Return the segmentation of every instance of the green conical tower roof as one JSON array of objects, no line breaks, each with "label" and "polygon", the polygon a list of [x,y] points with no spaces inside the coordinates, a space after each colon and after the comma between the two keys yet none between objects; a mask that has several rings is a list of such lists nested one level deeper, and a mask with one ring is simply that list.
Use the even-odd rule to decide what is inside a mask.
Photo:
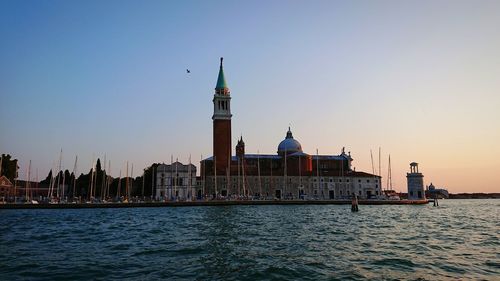
[{"label": "green conical tower roof", "polygon": [[227,85],[224,74],[223,67],[223,59],[221,56],[220,61],[220,68],[217,81],[216,88],[214,89],[226,89],[228,88]]}]

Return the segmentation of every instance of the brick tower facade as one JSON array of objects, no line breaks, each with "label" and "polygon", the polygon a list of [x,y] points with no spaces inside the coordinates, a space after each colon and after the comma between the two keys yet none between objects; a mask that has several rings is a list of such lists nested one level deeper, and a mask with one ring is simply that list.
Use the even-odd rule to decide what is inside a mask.
[{"label": "brick tower facade", "polygon": [[232,116],[230,108],[230,91],[225,80],[223,68],[223,57],[220,60],[220,67],[214,97],[213,96],[214,113],[212,117],[213,123],[213,155],[214,157],[217,175],[226,175],[229,171],[230,166],[232,145],[231,144],[231,118]]}]

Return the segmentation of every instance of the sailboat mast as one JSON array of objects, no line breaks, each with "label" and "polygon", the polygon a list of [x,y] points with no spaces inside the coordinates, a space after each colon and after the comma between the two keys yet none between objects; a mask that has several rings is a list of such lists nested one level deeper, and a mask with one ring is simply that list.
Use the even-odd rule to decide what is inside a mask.
[{"label": "sailboat mast", "polygon": [[389,153],[388,167],[388,171],[386,185],[386,190],[389,190],[390,173],[391,166],[390,159],[390,155]]},{"label": "sailboat mast", "polygon": [[28,179],[26,183],[25,190],[26,197],[27,203],[30,199],[29,194],[30,187],[31,175],[30,176],[31,168],[31,160],[29,160],[28,170],[27,175],[28,175]]},{"label": "sailboat mast", "polygon": [[245,179],[245,156],[243,153],[242,164],[241,162],[242,168],[241,166],[242,170],[242,182],[243,194],[244,198],[247,194],[246,184]]},{"label": "sailboat mast", "polygon": [[200,174],[202,181],[202,197],[206,196],[205,195],[205,175],[204,170],[206,169],[205,167],[206,163],[203,159],[203,155],[200,155],[200,170],[201,176]]},{"label": "sailboat mast", "polygon": [[316,148],[317,158],[316,164],[317,168],[317,176],[318,188],[318,192],[321,188],[321,185],[319,175],[319,150],[317,149]]},{"label": "sailboat mast", "polygon": [[[171,167],[170,171],[171,175],[170,192],[170,199],[175,198],[175,187],[177,179],[174,175],[173,168],[174,170],[173,163],[173,155],[171,155],[171,162],[170,167]],[[160,187],[163,188],[163,187],[164,186]]]},{"label": "sailboat mast", "polygon": [[177,195],[178,191],[177,193],[178,183],[178,158],[176,158],[175,173],[175,179],[176,177],[175,184],[175,197],[177,201]]},{"label": "sailboat mast", "polygon": [[216,156],[215,155],[213,156],[214,160],[214,174],[215,186],[214,190],[215,192],[215,196],[217,200],[217,174],[216,160]]},{"label": "sailboat mast", "polygon": [[192,180],[191,171],[191,155],[189,155],[189,159],[188,174],[188,187],[187,198],[190,199],[191,199],[191,178]]},{"label": "sailboat mast", "polygon": [[261,181],[260,164],[260,153],[259,150],[257,156],[258,164],[257,162],[258,170],[258,176],[259,192],[259,200],[262,195],[262,188]]},{"label": "sailboat mast", "polygon": [[112,161],[108,160],[108,169],[110,172],[109,176],[106,177],[107,186],[106,191],[107,189],[107,197],[110,197],[110,190],[111,180],[112,182],[111,177],[111,162]]},{"label": "sailboat mast", "polygon": [[273,160],[274,159],[270,158],[270,189],[268,190],[272,190],[273,186],[274,188],[273,175]]},{"label": "sailboat mast", "polygon": [[65,171],[62,171],[63,177],[61,191],[61,198],[64,198],[65,196]]},{"label": "sailboat mast", "polygon": [[72,195],[73,199],[75,197],[76,185],[76,181],[77,177],[76,174],[77,166],[77,162],[78,158],[76,154],[75,161],[73,171],[74,178],[73,183],[73,188]]},{"label": "sailboat mast", "polygon": [[152,165],[151,168],[151,200],[153,200],[154,184],[154,165]]},{"label": "sailboat mast", "polygon": [[284,162],[284,178],[283,193],[281,197],[284,198],[285,194],[286,194],[287,186],[287,153],[287,149],[285,149]]},{"label": "sailboat mast", "polygon": [[392,172],[391,159],[389,154],[389,176],[388,178],[390,190],[393,190],[392,183]]},{"label": "sailboat mast", "polygon": [[131,194],[131,190],[132,192],[134,178],[133,173],[133,163],[130,165],[132,165],[131,168],[131,175],[129,193],[128,195],[130,198]]},{"label": "sailboat mast", "polygon": [[378,175],[381,176],[381,147],[379,147],[379,158],[378,156],[379,164]]},{"label": "sailboat mast", "polygon": [[372,174],[375,175],[374,165],[373,158],[373,154],[371,148],[370,150],[371,162],[372,170]]},{"label": "sailboat mast", "polygon": [[238,175],[237,180],[238,178],[237,189],[237,194],[239,198],[241,195],[241,163],[241,157],[238,157],[237,160],[237,171]]},{"label": "sailboat mast", "polygon": [[93,183],[94,167],[94,156],[93,154],[92,161],[92,166],[90,176],[90,188],[89,197],[90,201],[92,199],[93,189]]},{"label": "sailboat mast", "polygon": [[144,201],[144,195],[145,179],[145,170],[143,170],[142,179],[143,180],[142,185],[141,196]]},{"label": "sailboat mast", "polygon": [[126,198],[124,198],[128,200],[128,193],[129,195],[128,186],[129,182],[128,181],[128,160],[127,162],[127,172],[124,174],[126,174],[125,179],[125,194]]},{"label": "sailboat mast", "polygon": [[299,199],[301,199],[300,196],[302,188],[301,177],[301,159],[302,155],[300,155],[299,158],[299,163],[298,167],[299,173]]},{"label": "sailboat mast", "polygon": [[60,177],[59,175],[62,168],[61,169],[62,165],[62,148],[60,151],[59,163],[57,175],[57,186],[56,195],[59,199],[60,185]]},{"label": "sailboat mast", "polygon": [[106,194],[106,180],[105,182],[106,176],[106,167],[107,161],[106,157],[107,155],[105,153],[104,160],[104,167],[102,176],[101,189],[101,199],[105,199]]},{"label": "sailboat mast", "polygon": [[39,184],[38,171],[38,167],[36,170],[36,181],[35,179],[36,183],[36,193],[40,196],[39,188]]},{"label": "sailboat mast", "polygon": [[117,197],[120,198],[121,196],[121,168],[119,172],[119,177],[117,191]]}]

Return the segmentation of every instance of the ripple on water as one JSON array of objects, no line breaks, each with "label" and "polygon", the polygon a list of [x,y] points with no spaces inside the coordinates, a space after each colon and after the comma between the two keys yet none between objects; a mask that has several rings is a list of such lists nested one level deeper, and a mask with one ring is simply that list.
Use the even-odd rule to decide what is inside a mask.
[{"label": "ripple on water", "polygon": [[474,279],[493,279],[500,275],[498,217],[500,206],[495,200],[445,200],[438,209],[431,206],[363,206],[357,215],[350,212],[349,206],[232,206],[222,207],[50,210],[0,210],[0,280],[157,280],[161,279],[230,280],[350,280],[380,279],[393,280]]}]

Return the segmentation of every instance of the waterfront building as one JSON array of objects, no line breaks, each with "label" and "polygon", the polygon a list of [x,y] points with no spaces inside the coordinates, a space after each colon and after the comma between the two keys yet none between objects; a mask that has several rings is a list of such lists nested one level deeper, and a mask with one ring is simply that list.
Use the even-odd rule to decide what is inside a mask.
[{"label": "waterfront building", "polygon": [[423,180],[423,174],[419,172],[418,165],[419,164],[415,162],[411,162],[413,163],[410,163],[410,173],[407,173],[408,198],[410,200],[420,200],[425,199],[425,196]]},{"label": "waterfront building", "polygon": [[432,181],[429,186],[426,187],[426,195],[431,198],[449,198],[449,191],[443,188],[437,188],[433,185]]},{"label": "waterfront building", "polygon": [[351,166],[353,159],[350,152],[346,153],[344,147],[339,155],[318,155],[308,154],[303,151],[300,142],[294,138],[290,127],[284,138],[278,145],[276,154],[246,154],[243,137],[240,137],[235,148],[237,154],[232,156],[231,137],[231,100],[230,91],[227,85],[221,57],[219,72],[213,99],[214,112],[212,117],[213,123],[213,156],[202,160],[200,164],[201,170],[201,182],[198,188],[198,194],[203,194],[210,197],[254,197],[272,199],[344,199],[349,198],[355,193],[361,198],[374,198],[382,195],[381,188],[381,177],[370,173],[355,171]]},{"label": "waterfront building", "polygon": [[158,165],[156,169],[156,194],[155,196],[157,200],[175,200],[190,201],[196,197],[196,166],[192,164],[185,165],[177,161],[170,165],[162,164]]},{"label": "waterfront building", "polygon": [[14,196],[13,185],[10,181],[6,176],[0,176],[0,201],[4,201],[8,199],[9,196]]}]

